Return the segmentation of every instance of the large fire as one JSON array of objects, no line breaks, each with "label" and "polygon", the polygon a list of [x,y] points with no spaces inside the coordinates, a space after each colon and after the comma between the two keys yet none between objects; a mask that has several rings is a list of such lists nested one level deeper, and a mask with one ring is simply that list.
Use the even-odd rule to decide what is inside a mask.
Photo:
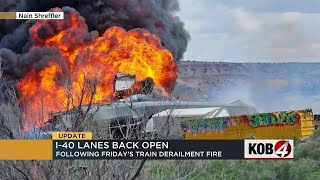
[{"label": "large fire", "polygon": [[[40,124],[47,120],[49,112],[63,111],[79,104],[88,104],[91,98],[93,103],[98,103],[105,102],[112,99],[114,75],[119,72],[126,73],[135,74],[138,81],[144,80],[148,77],[152,78],[156,87],[163,87],[168,93],[178,75],[178,69],[171,53],[162,46],[159,38],[145,30],[139,29],[135,29],[127,31],[119,27],[112,27],[106,30],[100,38],[96,32],[89,32],[84,20],[77,12],[71,10],[70,14],[65,14],[65,20],[38,20],[29,30],[33,45],[30,51],[39,48],[49,48],[56,50],[58,59],[52,59],[48,58],[44,67],[39,69],[33,67],[17,84],[21,97],[21,105],[25,110],[25,119]],[[62,11],[58,7],[52,11]]]}]

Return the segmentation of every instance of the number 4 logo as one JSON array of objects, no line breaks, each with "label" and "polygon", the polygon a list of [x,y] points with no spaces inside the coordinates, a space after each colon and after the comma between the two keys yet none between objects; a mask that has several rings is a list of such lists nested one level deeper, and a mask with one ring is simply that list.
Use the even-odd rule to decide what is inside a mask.
[{"label": "number 4 logo", "polygon": [[283,158],[288,156],[291,152],[291,143],[290,145],[289,141],[278,141],[275,145],[275,152],[279,157]]}]

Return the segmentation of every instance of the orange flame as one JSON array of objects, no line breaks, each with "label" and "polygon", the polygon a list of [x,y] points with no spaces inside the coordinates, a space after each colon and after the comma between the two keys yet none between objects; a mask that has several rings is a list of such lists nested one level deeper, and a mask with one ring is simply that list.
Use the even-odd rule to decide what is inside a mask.
[{"label": "orange flame", "polygon": [[[135,29],[127,31],[119,27],[112,27],[106,30],[102,36],[98,37],[96,32],[88,33],[87,27],[83,18],[75,11],[70,14],[71,18],[62,20],[39,20],[29,29],[30,35],[33,41],[33,48],[44,48],[42,47],[57,49],[57,56],[63,60],[52,59],[47,62],[45,67],[39,70],[34,68],[25,75],[17,84],[18,89],[21,95],[21,106],[25,108],[25,119],[40,124],[47,120],[49,112],[63,111],[79,104],[89,104],[93,92],[92,103],[99,103],[107,101],[113,95],[113,85],[114,75],[119,72],[124,73],[135,74],[138,81],[143,80],[148,77],[152,78],[156,87],[163,87],[168,93],[178,75],[178,69],[172,55],[169,51],[162,47],[160,39],[147,31],[142,29]],[[45,30],[53,35],[46,38],[39,36],[39,32]],[[51,30],[52,26],[59,31],[55,33]],[[58,7],[52,11],[62,11]]]}]

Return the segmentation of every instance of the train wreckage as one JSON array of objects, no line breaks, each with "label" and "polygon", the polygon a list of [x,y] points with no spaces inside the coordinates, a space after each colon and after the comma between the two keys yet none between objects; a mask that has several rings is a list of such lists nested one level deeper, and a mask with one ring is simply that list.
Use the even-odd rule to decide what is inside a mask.
[{"label": "train wreckage", "polygon": [[90,115],[93,120],[108,126],[113,137],[118,138],[122,138],[127,137],[128,129],[130,128],[143,134],[147,134],[160,139],[182,139],[245,139],[252,135],[258,138],[274,138],[305,137],[313,134],[314,126],[314,122],[312,110],[304,110],[283,112],[259,113],[254,107],[238,101],[228,104],[219,104],[212,102],[204,102],[182,101],[174,99],[170,99],[163,96],[155,98],[151,95],[154,89],[154,84],[151,78],[143,81],[135,82],[135,75],[125,74],[116,74],[114,82],[114,94],[116,97],[116,101],[90,105],[83,105],[80,109],[77,107],[68,111],[52,113],[49,123],[45,125],[54,131],[59,131],[63,126],[65,131],[72,129],[74,117],[82,113],[86,113]]},{"label": "train wreckage", "polygon": [[[109,125],[114,131],[131,126],[135,126],[139,124],[143,124],[146,133],[159,131],[159,125],[164,126],[164,120],[160,120],[161,118],[170,116],[181,117],[188,119],[203,117],[219,117],[255,113],[258,111],[253,107],[239,101],[228,104],[219,104],[212,102],[198,102],[182,101],[174,99],[170,99],[163,96],[155,98],[151,95],[154,89],[154,83],[150,77],[143,81],[136,82],[135,75],[129,74],[116,74],[114,81],[114,94],[116,98],[115,101],[91,105],[89,108],[88,105],[82,105],[80,109],[77,107],[68,111],[58,112],[50,114],[50,119],[44,127],[52,131],[59,130],[63,127],[66,129],[72,129],[73,122],[72,121],[77,114],[86,112],[91,115],[93,120]],[[178,126],[171,125],[170,127],[178,128]],[[135,89],[140,89],[139,93]],[[140,88],[134,88],[138,86],[140,86]],[[173,131],[176,132],[177,128]],[[153,122],[157,119],[157,122]]]}]

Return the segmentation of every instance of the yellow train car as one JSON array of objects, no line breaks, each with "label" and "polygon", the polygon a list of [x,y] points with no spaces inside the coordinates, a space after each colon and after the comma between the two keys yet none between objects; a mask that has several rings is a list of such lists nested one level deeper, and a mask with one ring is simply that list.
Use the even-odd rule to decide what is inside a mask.
[{"label": "yellow train car", "polygon": [[314,116],[311,109],[305,109],[307,110],[288,111],[265,113],[261,113],[246,115],[210,118],[186,121],[181,123],[184,139],[189,140],[201,139],[205,140],[214,139],[248,139],[252,138],[261,139],[275,139],[299,137],[300,138],[309,136],[313,134],[315,128],[314,123]]}]

